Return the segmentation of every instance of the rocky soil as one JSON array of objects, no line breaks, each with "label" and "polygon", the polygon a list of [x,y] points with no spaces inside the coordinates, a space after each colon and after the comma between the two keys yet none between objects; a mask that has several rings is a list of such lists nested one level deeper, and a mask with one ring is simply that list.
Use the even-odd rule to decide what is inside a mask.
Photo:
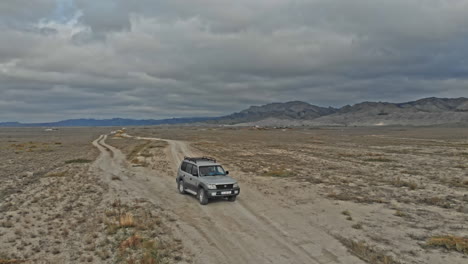
[{"label": "rocky soil", "polygon": [[159,207],[147,201],[116,190],[111,183],[111,179],[103,178],[100,171],[92,166],[100,151],[90,143],[104,133],[108,133],[110,129],[89,129],[69,128],[56,131],[44,131],[38,128],[30,129],[0,129],[0,179],[2,183],[0,189],[0,263],[171,263],[176,261],[180,247],[171,230],[165,223],[169,222]]}]

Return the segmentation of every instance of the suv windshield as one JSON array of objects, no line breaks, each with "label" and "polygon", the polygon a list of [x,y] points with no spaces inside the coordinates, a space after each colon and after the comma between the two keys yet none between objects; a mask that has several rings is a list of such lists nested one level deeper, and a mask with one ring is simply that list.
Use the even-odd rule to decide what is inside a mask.
[{"label": "suv windshield", "polygon": [[217,165],[215,166],[203,166],[199,167],[200,176],[211,176],[222,175],[226,175],[225,171],[224,170],[221,166]]}]

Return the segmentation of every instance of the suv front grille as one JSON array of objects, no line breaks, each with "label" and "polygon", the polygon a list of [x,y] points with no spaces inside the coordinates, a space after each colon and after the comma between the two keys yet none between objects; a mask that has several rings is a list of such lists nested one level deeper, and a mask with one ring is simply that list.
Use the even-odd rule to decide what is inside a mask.
[{"label": "suv front grille", "polygon": [[218,184],[220,185],[216,185],[216,189],[231,189],[233,188],[233,184]]}]

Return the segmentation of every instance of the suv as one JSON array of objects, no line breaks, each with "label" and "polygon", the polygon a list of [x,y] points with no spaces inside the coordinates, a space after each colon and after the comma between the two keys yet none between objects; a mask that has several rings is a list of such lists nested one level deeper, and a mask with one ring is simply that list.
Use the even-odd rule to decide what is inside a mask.
[{"label": "suv", "polygon": [[217,163],[215,159],[207,157],[194,157],[196,158],[185,157],[181,165],[178,170],[178,174],[176,180],[178,189],[181,194],[189,193],[197,196],[200,204],[204,205],[208,203],[209,199],[221,197],[226,198],[230,201],[235,201],[240,192],[239,186],[236,180],[228,176],[229,172],[224,170],[221,165]]}]

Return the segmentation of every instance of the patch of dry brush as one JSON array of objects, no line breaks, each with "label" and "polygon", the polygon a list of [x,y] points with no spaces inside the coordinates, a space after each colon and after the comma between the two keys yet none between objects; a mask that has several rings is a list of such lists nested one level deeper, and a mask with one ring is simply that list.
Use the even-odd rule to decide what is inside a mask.
[{"label": "patch of dry brush", "polygon": [[104,221],[107,227],[107,235],[111,237],[109,245],[115,245],[115,247],[110,249],[112,252],[116,252],[114,259],[116,263],[146,263],[150,264],[169,263],[182,259],[182,248],[181,241],[173,239],[170,228],[164,224],[167,220],[167,216],[155,208],[150,210],[153,206],[145,200],[136,200],[131,204],[116,200],[111,204],[111,209],[106,211]]},{"label": "patch of dry brush", "polygon": [[385,254],[384,252],[373,246],[363,241],[355,241],[350,239],[342,238],[338,239],[347,247],[350,252],[361,259],[370,264],[401,264],[391,256]]},{"label": "patch of dry brush", "polygon": [[430,247],[440,247],[460,252],[465,254],[468,255],[468,238],[459,237],[455,236],[447,235],[445,236],[436,236],[432,237],[427,241],[426,245]]}]

